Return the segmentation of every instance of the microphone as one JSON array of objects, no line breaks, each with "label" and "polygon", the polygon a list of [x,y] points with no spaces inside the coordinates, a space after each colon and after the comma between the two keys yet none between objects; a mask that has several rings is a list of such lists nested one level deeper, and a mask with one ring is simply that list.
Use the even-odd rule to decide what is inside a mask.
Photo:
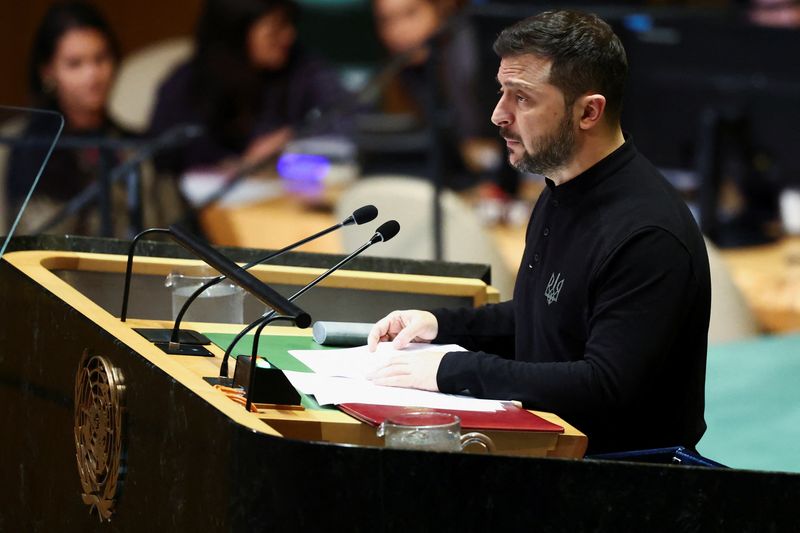
[{"label": "microphone", "polygon": [[[166,342],[165,334],[170,333],[168,341],[173,343],[198,344],[209,344],[209,340],[203,335],[192,330],[180,331],[180,325],[191,304],[206,290],[224,280],[225,275],[219,275],[198,287],[186,300],[176,316],[172,330],[140,328],[136,330],[151,342]],[[247,270],[254,266],[276,258],[296,248],[345,226],[360,225],[372,221],[377,217],[378,211],[374,205],[366,205],[357,209],[349,216],[341,222],[274,252],[246,264],[242,269]],[[121,321],[125,322],[127,314],[130,269],[127,270],[121,315]],[[128,264],[130,265],[132,260],[133,246],[129,251]]]},{"label": "microphone", "polygon": [[[380,242],[387,242],[397,235],[400,229],[399,223],[395,220],[390,220],[378,227],[372,237],[364,244],[306,285],[290,297],[288,301],[292,302],[297,298],[329,276],[371,246]],[[229,345],[223,357],[220,369],[220,377],[227,377],[228,371],[228,360],[236,344],[250,331],[254,328],[259,327],[253,342],[252,360],[255,361],[257,353],[258,339],[262,329],[277,312],[273,310],[264,314],[239,332]],[[254,373],[253,368],[250,373]]]},{"label": "microphone", "polygon": [[[400,227],[399,223],[395,220],[391,220],[378,227],[376,231],[369,241],[370,245],[380,242],[386,242],[390,240],[399,233]],[[363,245],[363,249],[366,249],[367,245]]]},{"label": "microphone", "polygon": [[[181,245],[243,289],[253,295],[266,305],[279,312],[280,316],[273,318],[291,320],[298,328],[307,328],[311,323],[310,315],[215,249],[209,244],[200,238],[192,234],[179,225],[171,225],[168,229],[162,228],[152,228],[141,233],[137,238],[149,232],[155,232],[168,234]],[[155,344],[167,353],[181,355],[200,355],[211,356],[212,354],[197,344],[209,344],[211,341],[189,343],[185,346],[171,340],[167,343],[162,339],[156,339]],[[132,264],[134,242],[130,245],[125,286],[125,297],[128,294]],[[146,337],[139,329],[133,329]],[[127,306],[127,301],[122,304]]]},{"label": "microphone", "polygon": [[[309,326],[311,322],[310,315],[297,306],[212,247],[206,242],[178,225],[171,225],[168,230],[169,234],[180,244],[245,290],[253,295],[266,305],[274,309],[272,315],[279,313],[281,315],[269,317],[274,320],[279,319],[286,319],[292,322],[301,329]],[[205,351],[200,347],[190,345],[184,349],[179,343],[171,341],[167,343],[156,342],[157,346],[168,353],[183,355],[196,355]]]},{"label": "microphone", "polygon": [[168,228],[172,235],[180,244],[217,270],[224,273],[226,277],[255,296],[265,304],[273,308],[280,313],[289,317],[295,322],[298,327],[303,328],[310,326],[310,315],[298,307],[212,247],[206,242],[192,234],[179,225],[173,225]]}]

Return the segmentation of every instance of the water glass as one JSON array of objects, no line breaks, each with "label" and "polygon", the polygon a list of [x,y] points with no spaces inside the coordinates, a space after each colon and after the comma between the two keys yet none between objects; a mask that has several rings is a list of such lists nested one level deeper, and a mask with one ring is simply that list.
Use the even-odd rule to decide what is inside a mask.
[{"label": "water glass", "polygon": [[[183,319],[186,321],[243,324],[244,305],[244,293],[242,289],[226,279],[219,283],[205,290],[190,306]],[[169,274],[165,281],[165,286],[171,289],[173,320],[177,318],[177,314],[190,296],[202,285],[217,276],[192,276],[175,272]]]},{"label": "water glass", "polygon": [[433,411],[408,411],[388,418],[378,426],[377,435],[385,438],[385,446],[389,448],[460,452],[468,445],[477,444],[483,446],[487,453],[493,452],[495,448],[494,444],[489,437],[481,433],[473,432],[460,435],[460,420],[458,416],[448,413]]}]

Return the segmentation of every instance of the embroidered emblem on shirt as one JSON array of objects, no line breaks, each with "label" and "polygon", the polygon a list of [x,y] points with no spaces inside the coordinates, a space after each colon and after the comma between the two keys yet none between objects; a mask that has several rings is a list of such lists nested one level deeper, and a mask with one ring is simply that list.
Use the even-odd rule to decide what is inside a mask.
[{"label": "embroidered emblem on shirt", "polygon": [[560,272],[557,276],[554,272],[549,280],[544,294],[547,300],[548,305],[549,305],[557,301],[561,290],[564,283],[564,279],[560,279]]}]

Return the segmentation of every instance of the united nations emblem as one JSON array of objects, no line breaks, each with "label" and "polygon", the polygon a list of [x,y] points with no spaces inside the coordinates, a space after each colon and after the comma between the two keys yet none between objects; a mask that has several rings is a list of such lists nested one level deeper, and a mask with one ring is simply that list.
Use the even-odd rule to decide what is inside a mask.
[{"label": "united nations emblem", "polygon": [[124,384],[120,371],[111,365],[108,360],[100,356],[90,356],[86,350],[81,359],[76,376],[75,385],[74,429],[77,463],[82,489],[82,498],[84,503],[97,510],[100,520],[110,520],[121,479],[123,452],[122,448]]}]

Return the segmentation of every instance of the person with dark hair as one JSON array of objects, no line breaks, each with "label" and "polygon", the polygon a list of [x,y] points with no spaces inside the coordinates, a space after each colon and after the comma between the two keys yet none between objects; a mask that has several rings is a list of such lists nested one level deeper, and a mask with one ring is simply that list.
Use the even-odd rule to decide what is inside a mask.
[{"label": "person with dark hair", "polygon": [[374,325],[368,340],[371,350],[381,341],[392,341],[397,349],[413,341],[458,343],[471,351],[442,354],[433,351],[396,356],[374,374],[374,383],[455,393],[467,391],[478,397],[522,401],[526,407],[556,412],[587,434],[592,453],[683,445],[692,448],[704,433],[704,383],[710,304],[709,264],[702,237],[684,201],[621,131],[620,112],[627,67],[624,49],[610,27],[596,16],[573,11],[547,11],[504,29],[494,44],[501,61],[497,75],[501,94],[491,119],[506,142],[510,164],[520,170],[544,174],[547,186],[536,203],[528,228],[524,255],[518,272],[513,300],[480,308],[395,311]]},{"label": "person with dark hair", "polygon": [[[35,34],[29,68],[29,88],[33,106],[61,112],[65,121],[64,136],[92,139],[118,137],[128,135],[108,115],[107,106],[119,55],[116,38],[101,13],[91,5],[81,1],[53,4],[43,18]],[[33,226],[49,217],[66,201],[80,192],[110,166],[116,164],[118,157],[116,153],[90,146],[86,148],[56,148],[40,180],[34,199],[27,209],[25,221]],[[29,167],[40,163],[44,158],[46,147],[22,147],[14,150],[9,161],[7,197],[11,206],[19,206],[32,184],[30,180],[37,170]],[[95,230],[90,215],[83,214],[66,222],[56,229],[79,233],[91,233]],[[27,125],[27,134],[34,135],[38,126],[34,121]]]},{"label": "person with dark hair", "polygon": [[[495,174],[501,160],[502,146],[492,137],[475,96],[477,91],[476,40],[473,30],[464,20],[456,20],[461,2],[441,0],[372,0],[373,14],[379,39],[389,53],[394,57],[407,54],[406,63],[385,88],[381,104],[384,111],[390,114],[401,114],[414,117],[420,125],[429,126],[434,122],[430,103],[431,95],[438,94],[441,101],[436,106],[447,112],[448,122],[442,129],[441,142],[436,148],[440,151],[448,180],[445,185],[458,190],[473,186]],[[385,170],[424,174],[428,172],[427,146],[417,157],[392,158]],[[434,51],[438,57],[436,74],[432,77],[429,66]]]},{"label": "person with dark hair", "polygon": [[178,175],[192,167],[218,167],[230,162],[253,162],[278,151],[292,136],[297,125],[302,124],[312,112],[327,109],[345,97],[335,73],[302,49],[296,41],[295,19],[298,10],[292,0],[207,0],[197,26],[193,57],[174,71],[160,87],[150,129],[151,134],[156,135],[178,124],[193,123],[205,126],[204,136],[161,159],[160,166]]}]

